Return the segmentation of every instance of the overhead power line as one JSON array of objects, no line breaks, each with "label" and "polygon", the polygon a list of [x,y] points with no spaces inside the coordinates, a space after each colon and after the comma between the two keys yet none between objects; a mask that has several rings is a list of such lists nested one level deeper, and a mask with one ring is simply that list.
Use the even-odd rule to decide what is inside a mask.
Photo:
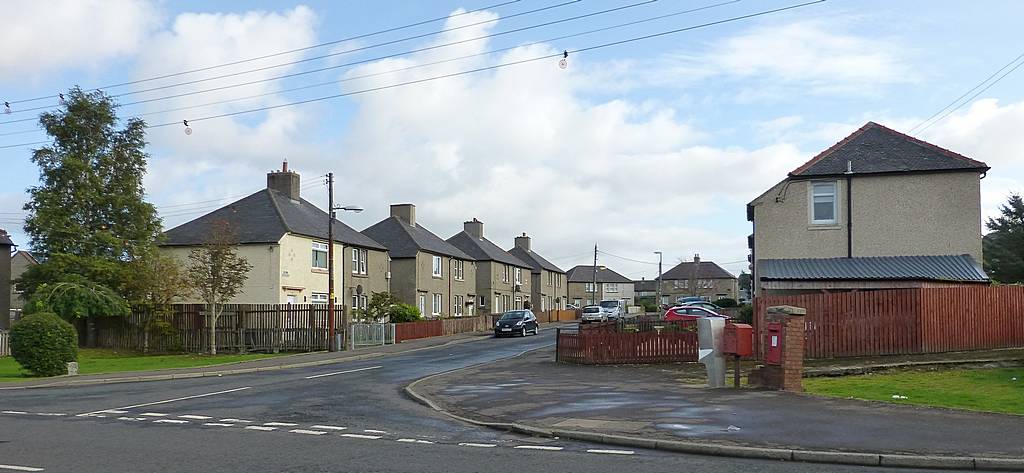
[{"label": "overhead power line", "polygon": [[[968,91],[958,97],[952,102],[909,130],[912,134],[916,130],[922,132],[944,119],[971,101],[979,95],[987,90],[1024,64],[1024,51],[1022,53],[993,73]],[[992,79],[1015,63],[1018,63],[993,81]],[[976,90],[978,91],[965,100],[960,100]],[[937,119],[934,118],[941,114]]]},{"label": "overhead power line", "polygon": [[639,260],[621,256],[603,251],[604,250],[599,250],[597,253],[632,262],[653,265],[657,265],[660,263]]},{"label": "overhead power line", "polygon": [[[521,0],[511,0],[467,11],[419,21],[401,26],[393,27],[362,34],[289,50],[218,64],[141,79],[101,86],[91,89],[92,91],[115,88],[200,72],[276,57],[356,40],[402,30],[431,23],[478,12],[497,8],[519,2]],[[9,103],[15,104],[59,98],[59,94],[50,95],[26,99],[10,100]]]},{"label": "overhead power line", "polygon": [[[811,1],[705,23],[605,43],[571,50],[567,50],[563,53],[548,54],[531,58],[507,62],[446,74],[353,91],[286,103],[195,118],[185,119],[190,123],[241,115],[346,97],[449,78],[461,76],[549,59],[562,58],[564,54],[577,54],[650,39],[742,20],[791,10],[825,2],[826,0]],[[182,120],[157,124],[149,125],[146,128],[156,128],[177,125],[182,125]],[[16,145],[0,146],[0,149],[48,143],[50,141],[41,141]]]}]

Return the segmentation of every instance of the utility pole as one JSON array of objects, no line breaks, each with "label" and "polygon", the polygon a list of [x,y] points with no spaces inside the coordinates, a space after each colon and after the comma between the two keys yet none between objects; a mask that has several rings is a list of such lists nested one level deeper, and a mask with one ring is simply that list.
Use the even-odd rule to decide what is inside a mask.
[{"label": "utility pole", "polygon": [[328,348],[330,352],[338,351],[336,339],[335,299],[334,284],[334,253],[333,248],[334,244],[333,233],[334,206],[333,193],[333,172],[327,173],[328,189],[328,293]]},{"label": "utility pole", "polygon": [[597,280],[598,270],[597,263],[598,247],[595,243],[594,254],[593,272],[592,295],[592,301],[594,305],[599,303],[596,296],[597,292]]},{"label": "utility pole", "polygon": [[663,254],[661,250],[653,252],[659,256],[658,269],[658,275],[656,285],[656,300],[655,306],[660,310],[661,306],[662,278],[662,260]]}]

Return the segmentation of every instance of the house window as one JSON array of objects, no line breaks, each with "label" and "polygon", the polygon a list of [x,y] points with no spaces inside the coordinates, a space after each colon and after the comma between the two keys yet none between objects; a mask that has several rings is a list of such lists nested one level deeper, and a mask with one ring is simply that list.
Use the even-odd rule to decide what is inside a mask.
[{"label": "house window", "polygon": [[453,265],[453,271],[452,271],[454,279],[459,281],[464,280],[464,261],[455,259],[452,259]]},{"label": "house window", "polygon": [[586,282],[588,283],[585,283],[585,291],[588,292],[595,292],[595,287],[594,283],[590,282]]},{"label": "house window", "polygon": [[438,278],[442,277],[442,258],[439,256],[433,256],[432,276]]},{"label": "house window", "polygon": [[315,269],[328,269],[328,247],[326,243],[316,242],[312,242],[312,267]]},{"label": "house window", "polygon": [[509,282],[510,278],[510,273],[511,267],[507,265],[503,265],[502,282],[506,282],[505,283]]},{"label": "house window", "polygon": [[311,294],[310,302],[316,304],[328,304],[328,294],[324,293],[319,293],[315,292]]},{"label": "house window", "polygon": [[453,309],[453,313],[455,317],[461,317],[463,314],[464,296],[456,295],[454,298]]},{"label": "house window", "polygon": [[477,304],[481,307],[486,307],[486,300],[485,296],[479,296],[479,304]]},{"label": "house window", "polygon": [[364,294],[365,295],[357,295],[353,294],[352,297],[352,309],[366,310],[368,303],[368,296]]},{"label": "house window", "polygon": [[524,306],[523,305],[523,300],[522,296],[516,296],[515,299],[515,308],[518,310],[522,310]]},{"label": "house window", "polygon": [[573,298],[573,305],[577,307],[580,307],[582,300],[581,298]]},{"label": "house window", "polygon": [[367,263],[368,251],[364,249],[352,248],[352,274],[367,275]]},{"label": "house window", "polygon": [[837,185],[836,181],[818,181],[816,182],[811,182],[811,202],[812,224],[833,224],[837,223]]},{"label": "house window", "polygon": [[511,310],[512,306],[512,299],[510,295],[503,295],[502,298],[502,303],[503,301],[502,307],[504,311]]},{"label": "house window", "polygon": [[443,301],[442,294],[438,293],[434,293],[432,303],[432,315],[437,316],[442,313],[442,303]]},{"label": "house window", "polygon": [[425,312],[426,302],[426,294],[422,293],[420,293],[418,299],[418,308],[420,312],[421,315],[427,313]]},{"label": "house window", "polygon": [[619,287],[618,283],[606,283],[605,282],[604,287],[605,292],[614,293],[620,292],[619,291]]},{"label": "house window", "polygon": [[518,268],[514,268],[515,282],[515,284],[519,285],[522,284],[522,272],[521,268],[516,267]]}]

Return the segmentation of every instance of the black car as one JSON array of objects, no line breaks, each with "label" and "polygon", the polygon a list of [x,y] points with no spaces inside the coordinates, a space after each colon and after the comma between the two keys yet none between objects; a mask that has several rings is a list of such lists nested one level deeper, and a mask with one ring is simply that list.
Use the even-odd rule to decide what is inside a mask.
[{"label": "black car", "polygon": [[503,313],[496,323],[494,329],[495,337],[510,336],[520,335],[524,337],[529,333],[536,335],[539,330],[539,325],[535,316],[530,310],[514,310]]}]

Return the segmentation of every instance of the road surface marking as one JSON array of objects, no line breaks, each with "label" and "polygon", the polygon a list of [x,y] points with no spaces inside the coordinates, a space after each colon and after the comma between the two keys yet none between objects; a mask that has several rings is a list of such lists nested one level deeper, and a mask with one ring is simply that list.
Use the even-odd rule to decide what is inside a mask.
[{"label": "road surface marking", "polygon": [[324,425],[314,425],[311,427],[315,429],[334,430],[347,430],[347,427],[334,426]]},{"label": "road surface marking", "polygon": [[43,416],[64,416],[68,414],[62,413],[61,413],[39,412],[41,413],[36,413],[36,415]]},{"label": "road surface marking", "polygon": [[414,439],[408,438],[400,438],[402,439],[397,439],[398,442],[409,443],[417,443],[430,444],[434,444],[434,442],[425,440]]},{"label": "road surface marking", "polygon": [[295,430],[291,430],[288,432],[294,433],[312,435],[323,435],[327,433],[328,432],[322,431],[309,430],[301,429],[293,429]]},{"label": "road surface marking", "polygon": [[220,419],[220,422],[243,423],[251,423],[253,422],[249,420],[230,418],[223,418],[225,419]]},{"label": "road surface marking", "polygon": [[156,423],[160,423],[179,424],[186,424],[190,422],[186,420],[168,419],[159,419],[152,422]]},{"label": "road surface marking", "polygon": [[118,414],[125,414],[129,412],[127,411],[115,409],[109,409],[111,410],[97,411],[101,413]]},{"label": "road surface marking", "polygon": [[114,409],[95,411],[87,414],[94,414],[98,413],[109,412],[112,410],[124,410],[155,405],[163,404],[180,401],[205,397],[251,389],[252,387],[250,386],[215,392],[201,394],[166,400],[159,401],[115,408]]},{"label": "road surface marking", "polygon": [[339,434],[343,437],[355,438],[364,439],[379,439],[382,437],[380,436],[368,435],[356,434],[347,433],[343,434]]},{"label": "road surface marking", "polygon": [[230,427],[234,426],[234,424],[228,423],[210,422],[212,423],[204,423],[203,426],[220,427]]},{"label": "road surface marking", "polygon": [[22,411],[18,411],[6,410],[1,412],[4,414],[28,414],[28,412]]},{"label": "road surface marking", "polygon": [[588,453],[607,454],[628,455],[632,455],[636,453],[634,451],[624,450],[595,449],[588,449],[587,451]]},{"label": "road surface marking", "polygon": [[139,417],[120,417],[116,419],[118,420],[131,421],[141,421],[148,420],[147,418]]},{"label": "road surface marking", "polygon": [[513,448],[518,449],[543,450],[550,451],[559,451],[563,450],[563,447],[546,446],[534,445],[520,445]]},{"label": "road surface marking", "polygon": [[43,468],[32,467],[12,465],[0,465],[0,470],[7,470],[20,471],[35,472],[44,471]]},{"label": "road surface marking", "polygon": [[180,415],[177,417],[185,419],[202,420],[207,420],[213,418],[209,416],[195,415]]},{"label": "road surface marking", "polygon": [[165,413],[164,413],[142,413],[141,416],[152,417],[165,417],[169,415]]},{"label": "road surface marking", "polygon": [[364,432],[369,433],[383,434],[387,434],[387,431],[368,429],[364,429]]},{"label": "road surface marking", "polygon": [[267,422],[262,424],[265,426],[272,426],[289,427],[295,426],[299,425],[295,423],[277,422]]},{"label": "road surface marking", "polygon": [[314,375],[305,377],[305,379],[312,379],[330,376],[349,373],[362,371],[376,369],[383,367],[381,366],[372,366],[374,367],[369,367],[349,370],[322,374]]},{"label": "road surface marking", "polygon": [[256,426],[246,426],[245,429],[263,431],[273,431],[277,429],[276,427]]},{"label": "road surface marking", "polygon": [[488,448],[497,447],[497,445],[495,444],[470,443],[469,443],[459,443],[458,445],[462,446],[475,447]]}]

